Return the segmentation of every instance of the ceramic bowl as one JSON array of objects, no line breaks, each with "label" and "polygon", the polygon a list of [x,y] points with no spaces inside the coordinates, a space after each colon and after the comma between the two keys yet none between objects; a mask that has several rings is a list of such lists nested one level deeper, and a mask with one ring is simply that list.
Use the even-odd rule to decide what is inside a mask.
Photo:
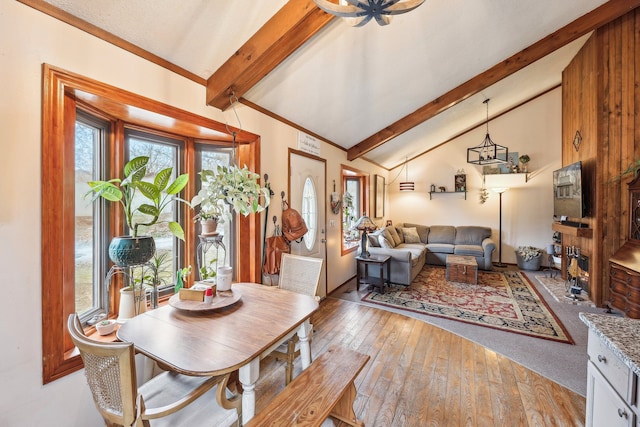
[{"label": "ceramic bowl", "polygon": [[99,322],[95,325],[96,329],[100,335],[107,335],[113,332],[115,328],[116,322],[115,320],[104,320]]}]

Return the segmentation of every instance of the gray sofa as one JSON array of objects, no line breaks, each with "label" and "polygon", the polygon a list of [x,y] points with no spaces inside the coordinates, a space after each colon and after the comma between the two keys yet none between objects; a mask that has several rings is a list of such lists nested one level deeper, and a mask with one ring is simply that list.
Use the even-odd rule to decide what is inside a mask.
[{"label": "gray sofa", "polygon": [[445,265],[447,254],[474,256],[480,269],[490,270],[492,266],[491,256],[496,247],[491,237],[491,229],[487,227],[473,226],[447,226],[439,225],[429,226],[407,223],[394,226],[389,226],[373,232],[368,235],[369,251],[372,255],[391,255],[390,276],[390,282],[409,285],[421,270],[425,264]]}]

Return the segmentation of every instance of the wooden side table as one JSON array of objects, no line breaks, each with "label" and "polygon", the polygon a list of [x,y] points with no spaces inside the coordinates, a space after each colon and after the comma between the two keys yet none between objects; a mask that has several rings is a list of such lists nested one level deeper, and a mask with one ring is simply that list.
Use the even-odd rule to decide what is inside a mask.
[{"label": "wooden side table", "polygon": [[[371,255],[367,258],[360,256],[355,257],[357,263],[357,289],[359,292],[361,284],[368,284],[375,287],[376,286],[380,288],[380,292],[384,294],[384,285],[390,286],[390,262],[391,256],[385,256]],[[373,265],[377,266],[377,270],[380,275],[376,277],[369,274],[369,265]]]}]

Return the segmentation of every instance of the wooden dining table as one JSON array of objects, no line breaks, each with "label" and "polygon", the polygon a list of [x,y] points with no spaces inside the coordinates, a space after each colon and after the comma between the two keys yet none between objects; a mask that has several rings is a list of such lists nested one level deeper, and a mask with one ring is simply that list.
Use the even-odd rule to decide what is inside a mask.
[{"label": "wooden dining table", "polygon": [[202,376],[219,375],[239,370],[239,379],[243,387],[242,406],[243,424],[255,416],[255,384],[259,377],[259,361],[281,343],[297,332],[299,337],[302,368],[306,370],[311,361],[308,333],[311,315],[318,309],[319,304],[313,297],[273,287],[252,283],[234,283],[231,290],[240,300],[224,308],[211,310],[191,311],[167,305],[141,314],[129,320],[118,329],[117,336],[119,340],[134,343],[136,350],[168,368],[187,375]]}]

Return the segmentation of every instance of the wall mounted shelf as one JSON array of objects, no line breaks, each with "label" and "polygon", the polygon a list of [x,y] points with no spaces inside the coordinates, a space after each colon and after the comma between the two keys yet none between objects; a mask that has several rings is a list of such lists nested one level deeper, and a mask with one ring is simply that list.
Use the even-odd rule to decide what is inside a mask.
[{"label": "wall mounted shelf", "polygon": [[446,191],[444,192],[438,191],[434,192],[429,192],[430,198],[431,201],[433,195],[448,194],[456,194],[460,195],[463,194],[466,201],[467,197],[467,191]]}]

